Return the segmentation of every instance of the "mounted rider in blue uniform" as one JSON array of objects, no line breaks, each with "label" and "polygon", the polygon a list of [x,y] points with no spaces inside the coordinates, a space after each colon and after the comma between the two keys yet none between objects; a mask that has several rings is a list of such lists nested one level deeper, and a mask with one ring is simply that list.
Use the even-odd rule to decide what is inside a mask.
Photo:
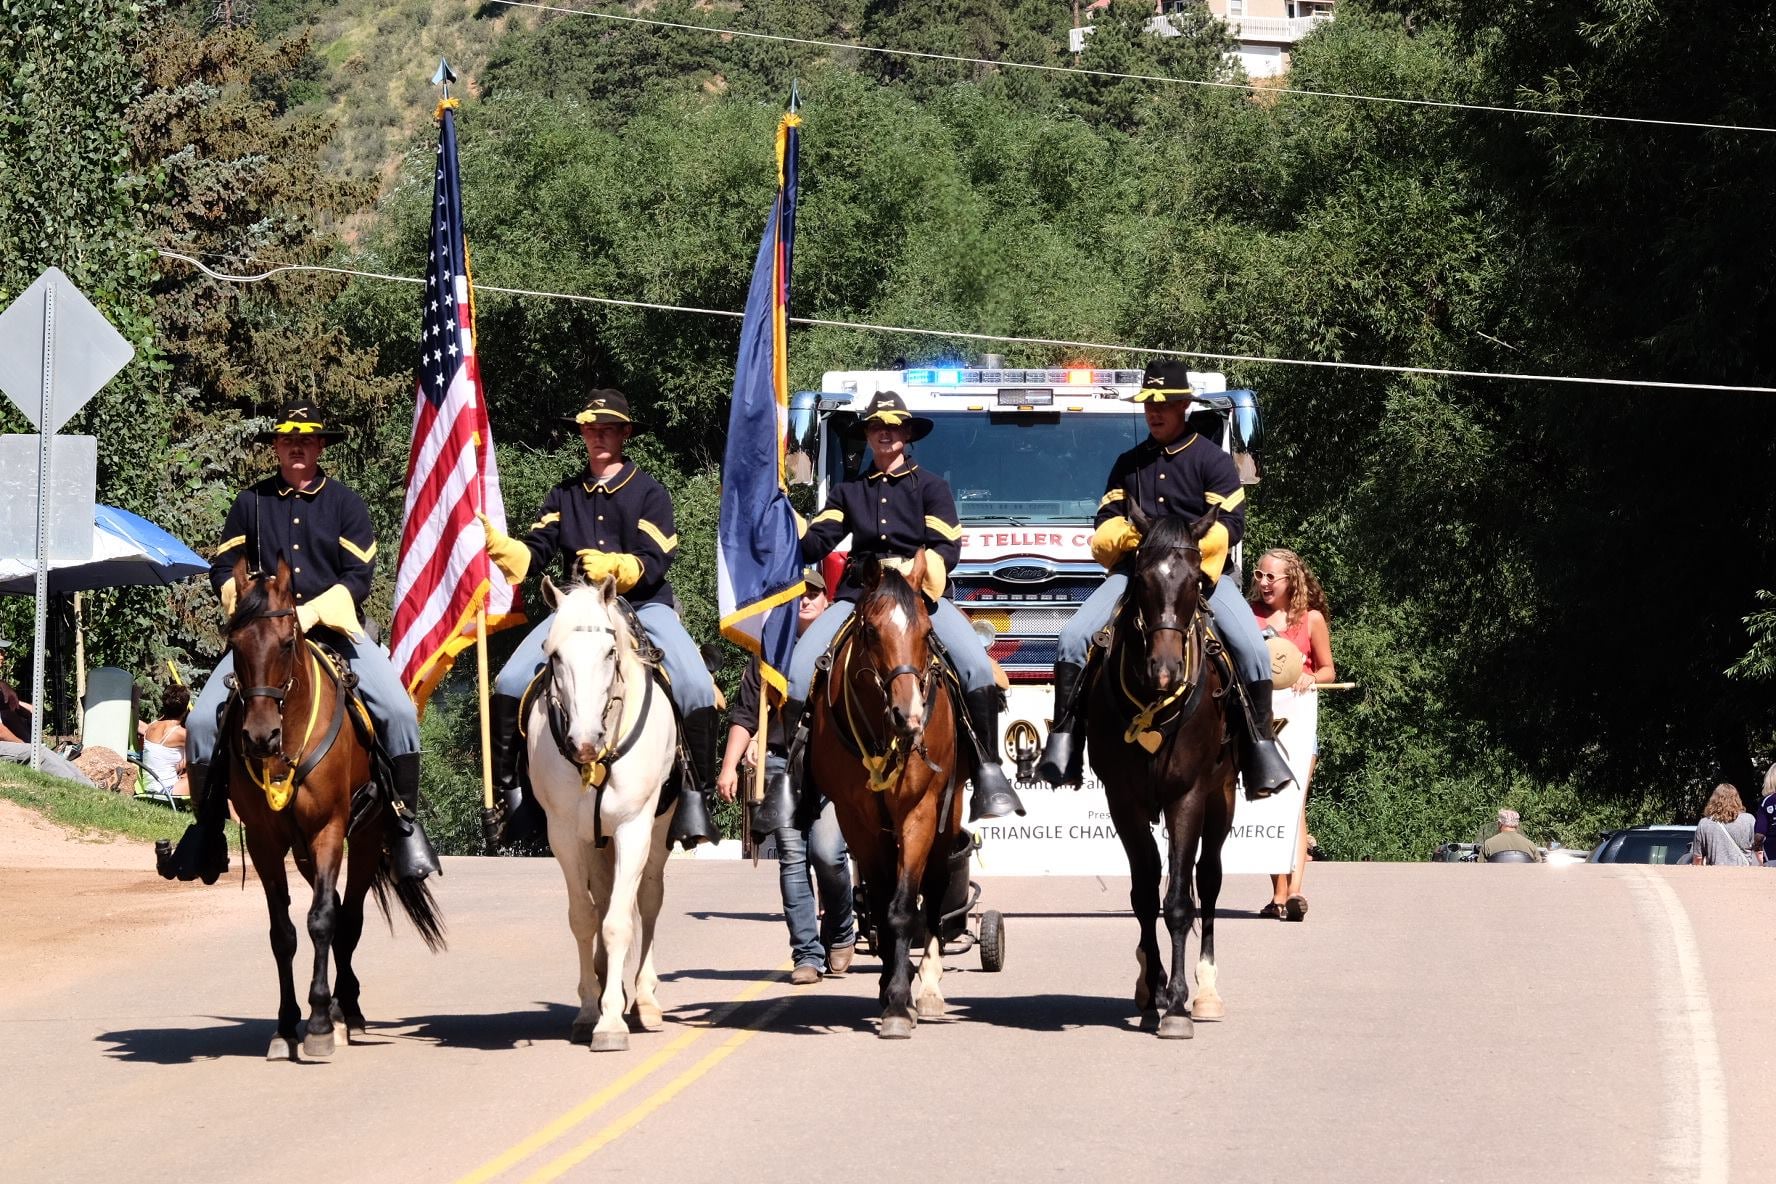
[{"label": "mounted rider in blue uniform", "polygon": [[[802,560],[817,563],[849,535],[852,556],[877,555],[885,565],[909,575],[917,551],[926,550],[926,597],[933,631],[956,668],[977,750],[969,819],[1025,813],[1020,800],[1005,776],[998,755],[999,689],[989,657],[960,611],[945,596],[948,573],[960,558],[961,529],[952,491],[942,476],[908,461],[906,445],[929,434],[935,424],[928,418],[909,414],[900,395],[881,391],[864,410],[858,428],[870,445],[872,464],[863,474],[832,489],[827,507],[809,521],[801,541]],[[853,613],[862,591],[848,567],[826,611],[798,638],[788,672],[788,697],[781,711],[785,737],[796,737],[817,663]],[[769,779],[754,824],[758,829],[789,824],[798,798],[800,762],[792,760],[782,774]]]},{"label": "mounted rider in blue uniform", "polygon": [[1233,581],[1219,578],[1230,550],[1244,537],[1244,491],[1232,458],[1214,442],[1190,430],[1187,421],[1192,396],[1185,364],[1169,358],[1148,365],[1136,400],[1144,405],[1150,437],[1114,461],[1096,516],[1090,549],[1109,574],[1060,634],[1055,672],[1055,717],[1037,774],[1052,785],[1079,784],[1083,773],[1083,749],[1078,743],[1083,675],[1092,637],[1107,625],[1126,588],[1140,533],[1129,520],[1137,508],[1150,521],[1173,516],[1193,520],[1218,507],[1218,520],[1201,541],[1203,573],[1213,586],[1208,602],[1215,632],[1227,648],[1244,707],[1230,723],[1241,737],[1241,777],[1248,798],[1266,797],[1287,785],[1293,777],[1274,737],[1270,653]]},{"label": "mounted rider in blue uniform", "polygon": [[[345,431],[329,426],[312,403],[286,406],[275,425],[255,438],[275,449],[280,471],[239,493],[224,523],[222,543],[213,554],[210,578],[226,615],[232,617],[238,593],[233,576],[234,563],[243,557],[253,573],[271,573],[282,558],[290,567],[297,620],[305,636],[339,654],[357,677],[357,691],[374,720],[392,765],[394,808],[388,811],[390,850],[397,876],[415,880],[440,871],[436,855],[419,822],[420,740],[416,709],[386,651],[367,637],[362,622],[363,605],[371,588],[377,548],[364,499],[317,464],[326,445],[345,439]],[[193,705],[187,725],[187,759],[194,800],[204,793],[228,695],[234,655],[226,652]],[[195,821],[173,855],[172,867],[180,879],[202,878],[207,884],[227,868],[225,787],[218,801],[197,804]]]},{"label": "mounted rider in blue uniform", "polygon": [[[567,421],[577,426],[589,459],[582,473],[551,488],[532,526],[519,537],[503,535],[483,517],[489,554],[510,581],[517,584],[535,567],[562,556],[565,576],[593,581],[610,576],[660,657],[680,717],[694,784],[683,786],[669,839],[689,847],[721,837],[709,814],[717,771],[718,716],[716,690],[710,673],[678,616],[676,597],[666,576],[679,547],[672,499],[664,487],[623,455],[624,445],[636,429],[627,398],[618,390],[593,390],[586,407]],[[492,759],[495,790],[505,807],[508,841],[524,837],[535,830],[541,814],[533,805],[520,814],[527,797],[518,774],[520,699],[542,665],[552,614],[529,633],[498,674],[491,705]]]}]

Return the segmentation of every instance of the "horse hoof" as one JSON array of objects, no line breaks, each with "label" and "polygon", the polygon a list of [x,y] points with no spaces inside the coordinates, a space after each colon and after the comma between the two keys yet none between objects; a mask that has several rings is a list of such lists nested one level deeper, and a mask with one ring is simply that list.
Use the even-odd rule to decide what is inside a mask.
[{"label": "horse hoof", "polygon": [[945,1015],[945,1001],[940,997],[927,995],[919,998],[916,1005],[917,1016],[920,1020],[939,1019]]},{"label": "horse hoof", "polygon": [[630,1010],[636,1024],[644,1032],[658,1032],[664,1029],[664,1019],[662,1009],[657,1006],[644,1007],[638,1004]]},{"label": "horse hoof", "polygon": [[1138,1025],[1140,1030],[1145,1032],[1154,1033],[1158,1031],[1160,1018],[1158,1010],[1151,1007],[1142,1007]]},{"label": "horse hoof", "polygon": [[1225,1003],[1217,996],[1205,998],[1200,996],[1191,1004],[1191,1018],[1196,1021],[1211,1022],[1225,1019],[1226,1013]]},{"label": "horse hoof", "polygon": [[572,1025],[570,1035],[570,1042],[576,1044],[589,1044],[593,1040],[595,1021],[588,1021],[575,1020]]},{"label": "horse hoof", "polygon": [[909,1016],[887,1016],[881,1020],[878,1035],[880,1039],[909,1039],[913,1034],[916,1022]]},{"label": "horse hoof", "polygon": [[1193,1037],[1193,1029],[1191,1017],[1183,1015],[1167,1015],[1160,1019],[1157,1032],[1158,1037],[1162,1039],[1189,1039]]},{"label": "horse hoof", "polygon": [[290,1041],[280,1035],[273,1038],[269,1046],[266,1056],[267,1061],[290,1061],[296,1058]]},{"label": "horse hoof", "polygon": [[626,1030],[602,1032],[594,1031],[591,1038],[591,1052],[625,1051],[629,1050],[629,1034]]},{"label": "horse hoof", "polygon": [[332,1056],[335,1051],[335,1034],[332,1028],[322,1033],[307,1033],[302,1040],[302,1053],[305,1057],[319,1059]]}]

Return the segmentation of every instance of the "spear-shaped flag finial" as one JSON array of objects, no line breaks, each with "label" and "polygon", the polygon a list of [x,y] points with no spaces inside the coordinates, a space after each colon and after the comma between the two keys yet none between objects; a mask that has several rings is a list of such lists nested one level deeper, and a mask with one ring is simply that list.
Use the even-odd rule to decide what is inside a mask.
[{"label": "spear-shaped flag finial", "polygon": [[457,81],[457,76],[446,59],[441,57],[436,71],[431,80],[433,84],[447,87]]}]

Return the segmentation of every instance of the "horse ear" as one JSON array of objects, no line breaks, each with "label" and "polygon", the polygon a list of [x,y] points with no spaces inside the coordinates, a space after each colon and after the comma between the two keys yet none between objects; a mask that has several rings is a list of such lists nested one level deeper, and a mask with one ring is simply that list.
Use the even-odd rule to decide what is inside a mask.
[{"label": "horse ear", "polygon": [[1218,521],[1220,512],[1220,506],[1211,506],[1206,513],[1192,522],[1189,527],[1189,533],[1194,541],[1201,541]]},{"label": "horse ear", "polygon": [[280,552],[278,556],[275,572],[276,587],[287,594],[290,588],[292,577],[290,567],[284,555]]},{"label": "horse ear", "polygon": [[879,557],[872,552],[861,556],[853,556],[851,563],[855,579],[864,598],[870,597],[880,585],[883,570]]},{"label": "horse ear", "polygon": [[561,596],[561,592],[549,576],[545,574],[542,585],[542,594],[545,605],[551,612],[558,611]]},{"label": "horse ear", "polygon": [[609,606],[617,597],[616,582],[613,576],[608,575],[599,579],[595,586],[599,592],[604,603]]},{"label": "horse ear", "polygon": [[243,594],[251,578],[251,571],[244,553],[236,559],[231,575],[235,586],[237,596]]},{"label": "horse ear", "polygon": [[907,576],[907,580],[915,592],[921,592],[924,588],[928,565],[928,554],[926,549],[921,547],[915,554],[910,571]]},{"label": "horse ear", "polygon": [[1151,531],[1152,520],[1139,504],[1131,501],[1128,514],[1128,518],[1132,526],[1144,537]]}]

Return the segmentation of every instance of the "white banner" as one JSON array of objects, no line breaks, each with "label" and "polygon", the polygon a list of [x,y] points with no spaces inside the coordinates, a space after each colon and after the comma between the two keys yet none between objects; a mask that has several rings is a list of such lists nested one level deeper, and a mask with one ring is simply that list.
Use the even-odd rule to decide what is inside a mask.
[{"label": "white banner", "polygon": [[[1085,783],[1078,789],[1052,789],[1040,781],[1016,780],[1016,767],[1008,761],[1007,769],[1026,808],[1026,816],[982,821],[970,827],[981,838],[974,870],[977,875],[1127,875],[1129,863],[1106,806],[1102,785],[1087,762]],[[1229,873],[1287,873],[1293,866],[1309,764],[1316,747],[1318,693],[1276,692],[1273,705],[1278,720],[1287,720],[1279,739],[1298,780],[1289,790],[1255,802],[1238,793],[1234,823],[1223,849],[1223,869]],[[1002,723],[1007,734],[1017,735],[1019,720],[1028,724],[1045,740],[1052,711],[1052,687],[1020,684],[1012,686]],[[1154,833],[1164,853],[1163,827],[1155,826]]]}]

